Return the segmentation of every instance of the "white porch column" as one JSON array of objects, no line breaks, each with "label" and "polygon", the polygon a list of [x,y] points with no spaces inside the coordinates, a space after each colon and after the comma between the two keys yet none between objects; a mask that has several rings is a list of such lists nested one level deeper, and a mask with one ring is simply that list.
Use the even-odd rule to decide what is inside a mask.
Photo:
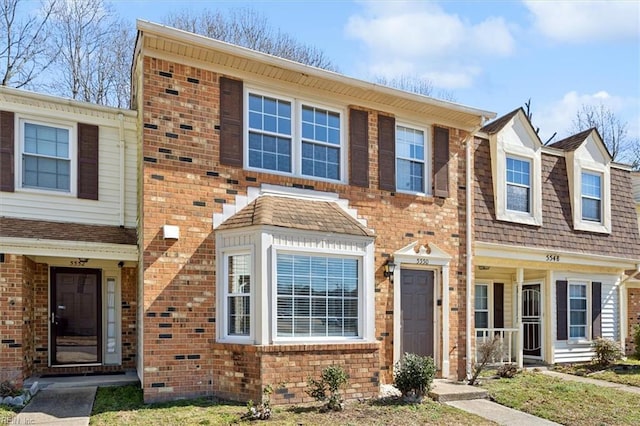
[{"label": "white porch column", "polygon": [[523,314],[523,298],[522,300],[523,288],[524,272],[523,268],[517,268],[516,272],[517,294],[517,321],[518,335],[516,351],[517,351],[517,360],[518,368],[523,368],[523,346],[524,342],[522,314]]},{"label": "white porch column", "polygon": [[442,347],[442,378],[448,378],[450,373],[449,348],[449,314],[450,316],[449,307],[449,265],[442,265],[442,340],[443,338]]}]

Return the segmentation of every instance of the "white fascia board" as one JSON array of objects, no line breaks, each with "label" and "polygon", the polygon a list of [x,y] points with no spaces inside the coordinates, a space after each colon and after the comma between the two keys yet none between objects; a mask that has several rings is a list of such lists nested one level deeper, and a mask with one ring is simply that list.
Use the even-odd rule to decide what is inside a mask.
[{"label": "white fascia board", "polygon": [[139,260],[138,253],[138,249],[136,245],[105,243],[98,243],[74,241],[34,239],[28,238],[11,238],[3,238],[0,244],[0,252],[5,253],[18,254],[32,256],[77,257],[96,259],[131,261],[137,262]]},{"label": "white fascia board", "polygon": [[[625,269],[635,269],[640,260],[636,259],[625,259],[615,256],[611,256],[573,252],[560,249],[516,246],[503,244],[480,242],[476,241],[474,245],[475,258],[512,259],[520,263],[527,262],[542,262],[550,265],[579,265]],[[547,260],[547,255],[556,255],[560,256],[560,260],[551,262]]]}]

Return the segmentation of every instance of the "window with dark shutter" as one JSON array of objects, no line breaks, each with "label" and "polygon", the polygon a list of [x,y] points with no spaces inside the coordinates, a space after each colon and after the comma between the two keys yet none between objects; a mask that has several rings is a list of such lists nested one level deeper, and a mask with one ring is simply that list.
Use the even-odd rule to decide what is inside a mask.
[{"label": "window with dark shutter", "polygon": [[601,322],[601,291],[602,283],[598,282],[592,282],[592,338],[594,339],[602,337]]},{"label": "window with dark shutter", "polygon": [[504,283],[494,283],[493,295],[494,299],[494,328],[504,328]]},{"label": "window with dark shutter", "polygon": [[557,332],[556,339],[559,341],[568,340],[568,328],[567,317],[568,313],[567,292],[568,281],[556,281],[556,310]]},{"label": "window with dark shutter", "polygon": [[360,110],[350,109],[349,116],[349,146],[350,184],[353,185],[367,188],[369,185],[369,160],[368,147],[369,143],[368,136],[368,112]]},{"label": "window with dark shutter", "polygon": [[14,112],[0,111],[0,191],[9,192],[14,192],[14,145],[15,141],[14,132]]},{"label": "window with dark shutter", "polygon": [[220,79],[220,163],[224,165],[239,167],[243,167],[243,139],[242,135],[243,129],[243,82],[222,77]]},{"label": "window with dark shutter", "polygon": [[78,123],[78,162],[77,197],[83,199],[98,200],[99,162],[98,163],[99,140],[99,130],[98,126],[80,123]]},{"label": "window with dark shutter", "polygon": [[434,127],[434,165],[433,182],[434,196],[445,198],[449,196],[449,172],[448,168],[449,156],[449,130],[444,128]]},{"label": "window with dark shutter", "polygon": [[378,142],[379,148],[378,152],[379,158],[379,188],[383,190],[395,191],[395,118],[390,116],[378,115]]}]

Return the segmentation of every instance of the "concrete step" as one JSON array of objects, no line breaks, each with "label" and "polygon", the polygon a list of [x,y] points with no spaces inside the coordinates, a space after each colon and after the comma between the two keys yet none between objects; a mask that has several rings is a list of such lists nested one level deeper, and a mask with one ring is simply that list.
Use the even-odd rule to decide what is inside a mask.
[{"label": "concrete step", "polygon": [[482,388],[467,385],[467,384],[438,379],[439,380],[434,380],[429,396],[433,399],[440,402],[461,401],[467,400],[484,399],[488,399],[488,393]]},{"label": "concrete step", "polygon": [[51,376],[46,377],[36,376],[30,377],[24,381],[24,387],[28,388],[36,381],[40,389],[51,389],[70,388],[92,386],[102,387],[113,386],[125,386],[131,384],[140,384],[136,371],[128,371],[123,374],[89,375],[67,375],[55,377]]}]

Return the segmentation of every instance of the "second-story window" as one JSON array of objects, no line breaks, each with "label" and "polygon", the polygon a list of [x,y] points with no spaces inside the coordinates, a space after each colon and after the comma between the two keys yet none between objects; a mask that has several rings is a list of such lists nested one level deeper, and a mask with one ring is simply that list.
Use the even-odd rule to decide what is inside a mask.
[{"label": "second-story window", "polygon": [[581,177],[582,218],[584,220],[595,222],[601,222],[602,215],[601,204],[602,197],[601,182],[601,176],[598,174],[582,172]]},{"label": "second-story window", "polygon": [[507,188],[506,195],[506,208],[508,210],[526,213],[530,213],[531,209],[530,205],[531,201],[531,183],[530,162],[525,160],[520,159],[513,157],[506,157],[506,184]]},{"label": "second-story window", "polygon": [[410,192],[425,193],[425,178],[426,174],[425,153],[425,136],[422,130],[401,126],[396,126],[396,182],[397,190]]},{"label": "second-story window", "polygon": [[292,98],[284,98],[249,92],[248,96],[247,125],[248,135],[247,164],[249,168],[259,169],[298,176],[337,181],[343,180],[343,132],[342,113],[338,110],[333,110],[317,106]]},{"label": "second-story window", "polygon": [[33,188],[69,192],[71,185],[71,169],[70,132],[69,128],[50,126],[28,122],[24,122],[24,140],[22,158],[22,186],[26,188]]}]

